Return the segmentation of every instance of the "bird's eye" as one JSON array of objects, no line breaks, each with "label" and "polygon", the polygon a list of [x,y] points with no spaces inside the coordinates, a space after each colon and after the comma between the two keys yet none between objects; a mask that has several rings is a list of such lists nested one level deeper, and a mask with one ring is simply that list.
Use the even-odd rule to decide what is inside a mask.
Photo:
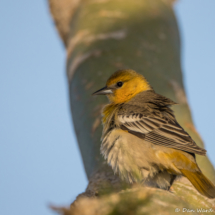
[{"label": "bird's eye", "polygon": [[117,86],[120,87],[123,85],[123,82],[117,82]]}]

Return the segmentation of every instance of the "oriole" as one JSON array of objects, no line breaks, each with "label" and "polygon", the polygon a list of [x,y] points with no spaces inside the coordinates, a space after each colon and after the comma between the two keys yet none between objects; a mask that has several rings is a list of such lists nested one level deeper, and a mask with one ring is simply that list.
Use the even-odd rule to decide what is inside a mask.
[{"label": "oriole", "polygon": [[109,98],[110,104],[106,105],[103,110],[103,132],[102,137],[101,152],[114,171],[118,173],[122,178],[131,183],[137,182],[141,182],[146,185],[168,190],[171,186],[178,175],[185,175],[194,186],[201,194],[209,198],[215,198],[215,187],[210,180],[205,177],[196,163],[195,154],[206,155],[206,150],[197,146],[189,135],[178,123],[170,107],[176,103],[169,99],[155,92],[143,76],[132,70],[119,70],[108,79],[105,87],[95,92],[94,95],[105,95]]}]

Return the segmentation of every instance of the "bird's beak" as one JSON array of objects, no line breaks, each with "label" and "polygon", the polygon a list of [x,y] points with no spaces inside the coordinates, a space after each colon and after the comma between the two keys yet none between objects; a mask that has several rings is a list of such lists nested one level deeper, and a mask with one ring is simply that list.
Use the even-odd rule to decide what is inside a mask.
[{"label": "bird's beak", "polygon": [[112,94],[113,92],[111,89],[106,86],[106,87],[103,88],[93,93],[92,95],[101,95]]}]

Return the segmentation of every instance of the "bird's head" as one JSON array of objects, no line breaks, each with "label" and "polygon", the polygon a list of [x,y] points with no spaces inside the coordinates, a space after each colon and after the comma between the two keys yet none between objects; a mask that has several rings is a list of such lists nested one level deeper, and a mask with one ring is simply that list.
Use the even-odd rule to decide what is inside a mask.
[{"label": "bird's head", "polygon": [[127,102],[137,94],[144,91],[153,89],[151,87],[145,78],[140,74],[139,74],[133,70],[128,69],[130,70],[121,70],[117,71],[107,80],[106,85],[105,87],[92,94],[95,95],[107,95],[110,101],[117,104]]}]

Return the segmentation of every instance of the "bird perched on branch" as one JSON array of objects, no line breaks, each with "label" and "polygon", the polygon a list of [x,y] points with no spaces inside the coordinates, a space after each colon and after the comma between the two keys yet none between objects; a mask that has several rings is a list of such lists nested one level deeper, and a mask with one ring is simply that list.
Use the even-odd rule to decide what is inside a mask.
[{"label": "bird perched on branch", "polygon": [[197,146],[189,135],[178,123],[170,107],[176,103],[169,99],[155,92],[143,76],[132,70],[119,70],[108,79],[105,87],[95,92],[93,95],[105,95],[109,98],[110,104],[106,105],[103,110],[103,132],[102,137],[101,152],[107,161],[111,166],[115,173],[119,173],[121,178],[131,183],[141,182],[148,186],[157,187],[163,189],[169,190],[177,175],[185,175],[194,186],[201,194],[210,198],[215,198],[215,186],[205,177],[196,163],[195,154],[206,155],[206,150]]}]

